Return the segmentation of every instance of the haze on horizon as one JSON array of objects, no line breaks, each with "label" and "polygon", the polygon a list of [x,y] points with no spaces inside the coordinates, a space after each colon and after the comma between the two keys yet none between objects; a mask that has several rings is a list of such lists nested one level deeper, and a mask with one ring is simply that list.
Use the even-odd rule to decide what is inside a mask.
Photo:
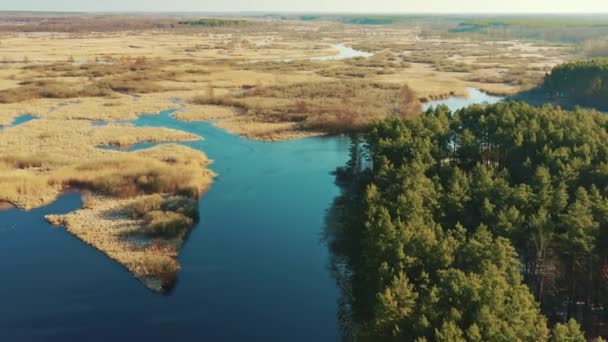
[{"label": "haze on horizon", "polygon": [[608,0],[537,0],[533,1],[525,0],[498,1],[494,0],[428,0],[423,2],[415,0],[309,0],[304,2],[298,1],[272,0],[227,0],[221,1],[199,0],[134,0],[130,1],[120,0],[106,0],[102,2],[95,0],[82,0],[78,1],[68,0],[0,0],[0,10],[7,11],[72,11],[95,12],[209,12],[320,12],[371,13],[553,13],[557,14],[578,13],[596,14],[601,13],[608,13]]}]

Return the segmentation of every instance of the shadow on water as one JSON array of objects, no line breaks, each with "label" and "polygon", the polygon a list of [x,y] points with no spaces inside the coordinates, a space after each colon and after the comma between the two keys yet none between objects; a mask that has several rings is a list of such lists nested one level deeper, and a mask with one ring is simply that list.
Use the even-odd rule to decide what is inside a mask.
[{"label": "shadow on water", "polygon": [[346,189],[342,189],[342,194],[336,197],[329,208],[326,213],[324,228],[322,234],[322,240],[326,245],[329,251],[328,264],[328,268],[339,290],[339,296],[337,302],[337,311],[336,313],[342,341],[350,341],[354,339],[355,321],[352,304],[354,301],[354,296],[352,287],[353,281],[353,276],[352,267],[349,255],[352,241],[346,235],[344,226],[345,222],[343,215],[347,199]]}]

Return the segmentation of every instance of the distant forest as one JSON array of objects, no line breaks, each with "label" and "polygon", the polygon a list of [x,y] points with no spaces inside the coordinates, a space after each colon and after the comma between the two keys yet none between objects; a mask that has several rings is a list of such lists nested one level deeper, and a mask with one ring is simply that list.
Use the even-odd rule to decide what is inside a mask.
[{"label": "distant forest", "polygon": [[585,110],[566,111],[549,105],[537,107],[521,102],[509,102],[486,106],[474,105],[452,114],[445,105],[426,112],[414,119],[389,119],[375,124],[362,136],[353,138],[350,161],[337,171],[337,179],[346,189],[332,210],[327,233],[334,259],[333,267],[344,295],[341,316],[345,334],[360,340],[417,341],[586,341],[585,337],[606,336],[605,324],[608,319],[608,164],[608,118],[601,113]]},{"label": "distant forest", "polygon": [[183,21],[180,21],[179,24],[184,25],[198,26],[213,27],[217,27],[236,26],[245,24],[248,22],[245,20],[230,19],[208,18],[204,18],[200,19]]},{"label": "distant forest", "polygon": [[305,21],[335,21],[347,24],[358,25],[394,25],[419,27],[424,35],[453,37],[460,36],[478,37],[484,39],[520,39],[535,40],[565,44],[574,44],[586,57],[595,57],[608,56],[608,15],[541,15],[527,16],[523,15],[501,16],[480,15],[474,16],[451,15],[322,15],[301,15],[297,17],[281,16],[282,19],[297,19]]},{"label": "distant forest", "polygon": [[605,38],[608,33],[608,17],[594,16],[523,16],[501,17],[480,17],[468,19],[461,22],[457,27],[450,30],[450,32],[457,33],[475,33],[490,37],[503,38],[521,38],[560,42],[579,43],[589,39]]},{"label": "distant forest", "polygon": [[565,63],[554,68],[545,78],[542,88],[549,96],[560,99],[560,98],[576,104],[603,109],[608,109],[608,58],[603,58]]}]

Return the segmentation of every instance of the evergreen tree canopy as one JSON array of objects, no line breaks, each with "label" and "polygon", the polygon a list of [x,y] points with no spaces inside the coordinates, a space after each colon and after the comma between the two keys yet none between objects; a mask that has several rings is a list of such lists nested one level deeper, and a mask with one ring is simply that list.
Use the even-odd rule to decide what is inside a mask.
[{"label": "evergreen tree canopy", "polygon": [[347,224],[344,233],[352,248],[348,257],[352,271],[352,306],[357,323],[356,336],[374,339],[459,341],[578,340],[581,333],[576,322],[556,326],[551,338],[547,322],[557,322],[564,316],[573,317],[579,304],[605,306],[606,240],[608,225],[608,119],[600,113],[585,110],[565,111],[552,106],[535,107],[519,101],[486,106],[474,105],[452,114],[445,106],[430,110],[413,119],[390,119],[374,124],[362,140],[356,139],[358,157],[369,156],[368,169],[356,171],[358,177],[344,216]]},{"label": "evergreen tree canopy", "polygon": [[608,58],[595,59],[579,61],[562,64],[555,67],[550,74],[545,77],[543,88],[551,94],[560,97],[564,97],[572,101],[577,104],[605,109],[608,109]]}]

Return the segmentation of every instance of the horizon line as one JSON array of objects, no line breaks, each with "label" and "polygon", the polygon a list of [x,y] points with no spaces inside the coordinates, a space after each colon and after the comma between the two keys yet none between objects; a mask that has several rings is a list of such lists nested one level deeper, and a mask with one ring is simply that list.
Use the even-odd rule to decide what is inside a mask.
[{"label": "horizon line", "polygon": [[442,12],[438,11],[416,12],[409,12],[405,11],[401,12],[376,12],[372,11],[364,12],[335,11],[295,10],[289,11],[271,10],[267,11],[251,10],[215,10],[211,11],[205,10],[144,10],[48,10],[10,10],[0,9],[0,13],[64,13],[87,14],[185,14],[189,13],[216,14],[284,14],[288,15],[293,14],[344,15],[385,15],[389,16],[410,15],[592,15],[597,16],[608,15],[608,10],[601,12],[586,11],[574,12],[538,12],[534,11],[526,12],[504,12],[482,11],[456,12],[452,11]]}]

